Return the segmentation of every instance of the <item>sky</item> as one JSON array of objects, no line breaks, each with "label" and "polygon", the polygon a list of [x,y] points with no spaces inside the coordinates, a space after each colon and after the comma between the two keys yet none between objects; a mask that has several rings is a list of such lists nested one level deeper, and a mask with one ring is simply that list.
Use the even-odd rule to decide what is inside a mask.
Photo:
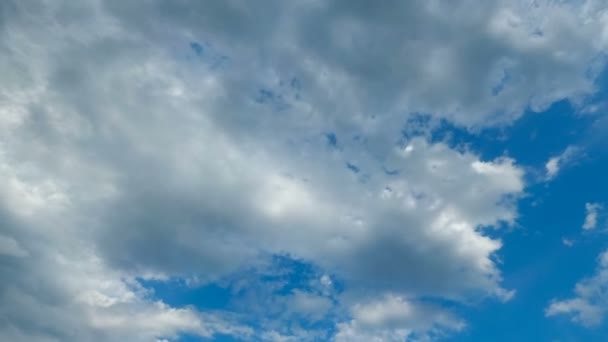
[{"label": "sky", "polygon": [[2,0],[0,6],[0,340],[19,342],[83,341],[184,342],[269,341],[398,342],[533,341],[567,342],[608,340],[608,88],[608,6],[601,0],[422,1],[306,0],[215,1]]}]

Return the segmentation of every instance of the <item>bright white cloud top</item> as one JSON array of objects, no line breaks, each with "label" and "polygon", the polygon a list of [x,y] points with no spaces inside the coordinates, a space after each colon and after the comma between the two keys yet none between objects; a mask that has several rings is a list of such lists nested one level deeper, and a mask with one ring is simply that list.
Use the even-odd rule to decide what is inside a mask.
[{"label": "bright white cloud top", "polygon": [[[142,281],[180,278],[202,284],[237,278],[247,270],[266,267],[270,255],[286,255],[312,264],[348,284],[346,292],[329,300],[333,281],[326,275],[317,292],[294,290],[284,302],[288,312],[318,320],[334,310],[335,333],[322,336],[334,341],[404,341],[461,331],[467,324],[446,308],[421,301],[424,297],[464,304],[481,299],[508,301],[517,290],[504,287],[496,253],[503,243],[487,231],[516,223],[518,201],[525,193],[525,170],[508,156],[486,161],[473,151],[418,137],[402,137],[406,120],[419,113],[474,129],[511,123],[527,109],[540,110],[563,98],[578,103],[593,93],[608,40],[608,17],[600,1],[555,2],[551,1],[457,1],[366,2],[362,1],[209,1],[3,1],[0,5],[0,174],[0,336],[7,341],[147,341],[177,339],[182,332],[207,338],[220,333],[247,340],[318,340],[320,332],[254,328],[230,312],[173,307],[153,297]],[[594,323],[601,305],[588,296],[596,279],[577,287],[577,300],[552,303],[547,314],[574,312],[582,323]],[[547,177],[554,178],[569,152],[546,164]],[[597,207],[587,207],[586,230],[594,227]]]}]

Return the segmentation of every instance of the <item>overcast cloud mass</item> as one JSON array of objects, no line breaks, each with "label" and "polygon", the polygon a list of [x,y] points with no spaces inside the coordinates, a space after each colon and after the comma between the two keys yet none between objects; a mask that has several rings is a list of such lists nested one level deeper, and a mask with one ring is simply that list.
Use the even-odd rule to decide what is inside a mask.
[{"label": "overcast cloud mass", "polygon": [[[500,254],[509,233],[521,228],[519,203],[532,195],[530,188],[558,180],[574,159],[584,164],[584,147],[574,140],[531,165],[504,151],[489,157],[469,144],[436,138],[433,132],[447,124],[473,137],[488,129],[502,130],[563,100],[570,104],[573,116],[590,116],[597,98],[608,45],[608,15],[603,1],[319,1],[195,1],[9,0],[0,2],[0,339],[6,341],[176,341],[233,339],[247,341],[435,341],[467,333],[474,324],[458,312],[488,302],[506,305],[519,295],[517,286],[505,284]],[[606,313],[607,256],[603,253],[596,274],[577,283],[574,299],[553,299],[536,308],[540,316],[570,315],[575,324],[598,325]],[[212,308],[197,302],[174,304],[154,287],[172,285],[189,289],[214,285],[230,291],[230,305]],[[572,231],[599,229],[602,198],[585,198],[587,218],[580,214],[582,206],[571,209],[579,222]],[[594,259],[583,260],[591,272]],[[566,292],[574,283],[562,284]]]}]

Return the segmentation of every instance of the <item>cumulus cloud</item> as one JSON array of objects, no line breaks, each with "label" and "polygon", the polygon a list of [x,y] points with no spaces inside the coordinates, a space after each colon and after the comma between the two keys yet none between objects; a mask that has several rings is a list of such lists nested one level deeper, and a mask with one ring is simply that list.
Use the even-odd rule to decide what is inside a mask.
[{"label": "cumulus cloud", "polygon": [[546,316],[551,316],[564,315],[571,318],[572,321],[585,326],[596,326],[600,324],[607,312],[608,304],[608,295],[607,291],[608,287],[608,251],[604,251],[598,258],[598,266],[595,274],[591,277],[584,279],[577,283],[574,291],[575,297],[563,300],[554,300],[548,307],[545,312]]},{"label": "cumulus cloud", "polygon": [[[604,15],[592,1],[581,4],[478,2],[461,1],[449,8],[443,2],[390,2],[380,6],[348,1],[290,3],[270,0],[254,6],[245,1],[177,2],[152,1],[147,3],[92,1],[1,2],[0,69],[6,71],[0,81],[0,200],[3,222],[0,226],[0,307],[6,311],[0,332],[12,340],[135,341],[171,339],[184,332],[206,336],[221,333],[244,337],[254,333],[227,315],[173,307],[150,297],[138,279],[196,278],[199,282],[214,282],[264,262],[267,255],[286,254],[306,261],[347,282],[360,305],[346,311],[351,320],[340,325],[338,338],[361,336],[405,337],[437,329],[460,330],[461,323],[439,309],[416,303],[416,297],[426,296],[462,302],[484,296],[507,299],[514,293],[502,287],[500,271],[493,259],[502,242],[485,234],[485,227],[513,223],[517,217],[516,202],[524,189],[523,172],[513,159],[482,160],[470,150],[459,151],[418,138],[404,140],[400,130],[408,113],[422,112],[471,127],[511,122],[526,108],[540,109],[559,99],[577,99],[592,92],[596,69],[588,69],[605,46]],[[287,303],[294,313],[318,319],[332,304],[319,292],[292,291]],[[289,336],[271,329],[262,335],[279,340]],[[364,308],[378,313],[376,321],[362,313]]]},{"label": "cumulus cloud", "polygon": [[439,309],[426,305],[408,301],[401,297],[390,295],[386,297],[366,303],[354,305],[352,309],[352,320],[338,325],[338,331],[335,337],[335,342],[356,341],[393,342],[403,341],[424,340],[438,331],[460,331],[466,326],[462,321]]},{"label": "cumulus cloud", "polygon": [[[0,335],[4,339],[14,341],[114,341],[118,340],[149,341],[162,337],[175,338],[181,333],[190,333],[209,337],[216,333],[223,333],[244,337],[252,333],[250,329],[225,319],[219,314],[203,313],[191,308],[172,308],[161,301],[153,300],[148,290],[142,287],[133,275],[108,267],[105,262],[92,252],[90,241],[83,241],[78,229],[86,229],[62,217],[68,211],[55,209],[48,203],[40,203],[32,216],[20,216],[13,212],[3,211],[5,223],[10,222],[8,227],[3,227],[4,232],[19,238],[22,242],[17,243],[15,238],[4,237],[3,252],[0,256],[0,270],[3,280],[0,284],[0,314],[4,318],[0,324]],[[20,200],[20,197],[11,197],[5,200]],[[6,246],[11,246],[10,253],[6,253]],[[2,201],[2,208],[6,209],[6,202]]]},{"label": "cumulus cloud", "polygon": [[[226,3],[199,4],[188,2],[173,4],[155,1],[144,7],[132,4],[108,3],[107,9],[123,21],[134,35],[160,34],[170,27],[172,32],[181,31],[208,42],[211,48],[220,48],[230,59],[230,66],[236,72],[234,82],[252,81],[265,86],[265,98],[279,108],[289,104],[286,95],[270,80],[284,74],[298,75],[299,83],[311,88],[306,97],[314,100],[309,113],[313,119],[320,113],[344,129],[365,125],[367,130],[384,129],[388,126],[376,124],[405,111],[429,113],[469,126],[511,122],[526,109],[541,110],[557,100],[568,99],[577,102],[594,91],[593,82],[603,64],[602,55],[608,41],[605,32],[607,18],[602,1],[561,2],[547,1],[493,1],[481,3],[466,0],[448,4],[439,1],[387,2],[380,6],[359,1],[311,1],[290,5],[270,0],[253,7],[242,1],[230,1]],[[267,17],[263,24],[252,18]]]}]

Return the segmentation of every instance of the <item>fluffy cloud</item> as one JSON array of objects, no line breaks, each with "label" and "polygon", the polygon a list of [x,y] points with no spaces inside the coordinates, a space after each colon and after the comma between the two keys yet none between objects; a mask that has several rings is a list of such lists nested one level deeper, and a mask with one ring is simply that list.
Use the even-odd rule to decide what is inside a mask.
[{"label": "fluffy cloud", "polygon": [[595,326],[601,323],[607,311],[608,303],[607,299],[608,295],[607,291],[608,287],[608,251],[604,251],[598,258],[598,266],[595,275],[589,278],[581,280],[575,287],[575,297],[570,299],[562,300],[554,300],[545,311],[546,316],[566,315],[571,318],[574,322],[587,326]]},{"label": "fluffy cloud", "polygon": [[410,341],[428,339],[435,331],[458,331],[464,329],[464,323],[441,310],[432,307],[410,302],[400,297],[388,294],[385,298],[362,304],[356,304],[352,309],[352,320],[338,325],[338,331],[335,337],[335,342],[352,341],[363,341],[386,342]]},{"label": "fluffy cloud", "polygon": [[202,313],[190,308],[173,308],[151,298],[149,291],[142,287],[132,274],[108,267],[107,263],[98,256],[90,239],[86,220],[82,219],[67,193],[47,179],[24,180],[22,172],[8,167],[2,159],[0,203],[3,220],[3,235],[0,240],[0,271],[3,280],[0,284],[0,314],[3,318],[0,324],[0,337],[13,341],[114,341],[118,340],[149,341],[162,337],[170,338],[186,332],[206,336],[221,333],[243,336],[251,334],[250,329],[226,320],[220,314]]},{"label": "fluffy cloud", "polygon": [[[266,255],[287,254],[314,264],[348,283],[354,297],[349,322],[340,324],[339,336],[408,336],[440,327],[458,331],[460,325],[440,311],[414,302],[421,295],[459,301],[483,295],[507,300],[513,293],[501,286],[501,275],[493,259],[502,242],[484,235],[486,227],[513,223],[517,216],[515,202],[524,190],[523,171],[510,159],[482,160],[471,151],[460,151],[416,137],[404,141],[401,132],[408,113],[424,112],[471,127],[510,122],[528,106],[539,109],[561,98],[577,99],[593,91],[596,56],[604,49],[604,16],[591,1],[582,5],[541,3],[535,5],[461,2],[448,9],[442,2],[398,2],[370,7],[362,2],[267,2],[253,6],[244,1],[172,2],[65,1],[9,2],[1,3],[0,69],[7,71],[0,82],[0,140],[1,206],[0,251],[1,307],[8,312],[0,330],[12,340],[144,340],[171,338],[184,331],[207,337],[217,332],[249,337],[251,330],[220,314],[198,312],[192,308],[174,308],[150,298],[138,278],[187,277],[210,283],[264,262]],[[294,313],[320,318],[331,304],[321,294],[293,291],[288,302]],[[390,312],[378,315],[377,328],[361,313],[364,307],[380,312],[385,306]],[[391,294],[374,305],[368,294]],[[267,331],[267,338],[290,338],[276,331]]]},{"label": "fluffy cloud", "polygon": [[[166,27],[177,27],[225,48],[237,60],[239,56],[258,56],[247,67],[258,67],[262,74],[291,73],[300,75],[305,84],[313,85],[315,103],[325,106],[330,105],[334,114],[323,113],[344,124],[360,123],[373,114],[380,116],[401,111],[426,112],[446,117],[461,124],[476,125],[492,122],[507,122],[520,115],[525,108],[541,109],[559,99],[568,98],[578,101],[580,97],[593,91],[593,80],[602,62],[601,55],[606,46],[606,16],[601,2],[587,1],[574,3],[546,1],[496,1],[481,3],[468,1],[446,4],[439,1],[388,2],[380,6],[359,1],[304,2],[296,5],[267,0],[254,8],[241,1],[231,1],[227,3],[194,6],[190,3],[170,4],[159,2],[145,8],[129,4],[112,4],[109,9],[130,24],[129,28],[139,33],[160,31]],[[263,25],[252,18],[261,14],[267,19]],[[344,100],[336,104],[335,97]]]}]

